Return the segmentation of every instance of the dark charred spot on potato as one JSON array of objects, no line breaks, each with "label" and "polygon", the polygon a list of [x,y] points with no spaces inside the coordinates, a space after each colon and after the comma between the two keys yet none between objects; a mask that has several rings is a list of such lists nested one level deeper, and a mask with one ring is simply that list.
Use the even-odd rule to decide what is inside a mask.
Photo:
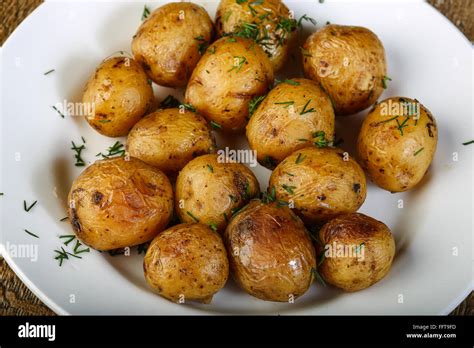
[{"label": "dark charred spot on potato", "polygon": [[275,137],[278,135],[278,130],[276,128],[272,128],[271,133],[272,136]]},{"label": "dark charred spot on potato", "polygon": [[237,190],[238,194],[241,198],[242,201],[246,200],[247,196],[247,189],[248,181],[246,177],[239,172],[234,172],[233,175],[233,183],[235,187]]},{"label": "dark charred spot on potato", "polygon": [[114,63],[112,67],[113,68],[117,68],[124,64],[125,60],[125,58],[120,58],[122,59],[118,59],[117,62]]},{"label": "dark charred spot on potato", "polygon": [[380,167],[379,172],[383,174],[385,173],[385,170],[382,168],[381,169]]},{"label": "dark charred spot on potato", "polygon": [[327,196],[326,198],[326,195],[322,194],[322,195],[317,196],[318,200],[322,201],[326,200]]},{"label": "dark charred spot on potato", "polygon": [[353,191],[356,193],[360,193],[361,185],[358,183],[354,183],[353,186]]},{"label": "dark charred spot on potato", "polygon": [[77,212],[75,208],[71,208],[71,216],[72,214],[71,222],[73,229],[76,233],[81,233],[82,231],[82,229],[79,217],[78,218]]},{"label": "dark charred spot on potato", "polygon": [[100,192],[98,191],[94,191],[92,195],[92,202],[97,205],[98,203],[99,205],[102,200],[104,195]]},{"label": "dark charred spot on potato", "polygon": [[434,137],[434,136],[432,128],[432,126],[435,131],[436,127],[434,124],[435,123],[427,123],[426,126],[428,131],[429,137]]}]

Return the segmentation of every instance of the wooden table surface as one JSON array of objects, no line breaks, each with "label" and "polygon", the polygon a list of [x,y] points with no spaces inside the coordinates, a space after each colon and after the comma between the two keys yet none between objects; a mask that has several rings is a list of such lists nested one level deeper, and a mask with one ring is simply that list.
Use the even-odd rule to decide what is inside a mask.
[{"label": "wooden table surface", "polygon": [[[0,315],[56,315],[52,311],[43,304],[20,280],[9,267],[4,260],[0,257]],[[474,1],[468,0],[430,0],[429,2],[434,6],[455,24],[466,36],[470,41],[474,41],[474,22],[472,14],[474,11]],[[2,17],[2,21],[0,29],[0,45],[2,45],[6,39],[29,13],[42,3],[42,0],[1,0],[0,11]],[[473,292],[451,313],[457,315],[474,315],[474,299]]]}]

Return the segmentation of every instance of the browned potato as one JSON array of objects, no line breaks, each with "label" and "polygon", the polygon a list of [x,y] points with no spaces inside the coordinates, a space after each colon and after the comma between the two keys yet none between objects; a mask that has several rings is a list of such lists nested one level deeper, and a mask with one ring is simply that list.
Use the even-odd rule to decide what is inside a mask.
[{"label": "browned potato", "polygon": [[438,133],[436,122],[431,112],[415,99],[415,100],[404,97],[394,97],[385,100],[376,105],[369,113],[363,123],[358,140],[358,151],[362,166],[365,168],[370,178],[380,187],[391,192],[400,192],[412,189],[420,182],[426,173],[433,159],[437,147]]},{"label": "browned potato", "polygon": [[259,194],[260,190],[258,181],[252,171],[242,164],[238,163],[231,163],[220,155],[209,154],[198,157],[189,162],[179,174],[176,184],[176,212],[182,222],[199,222],[211,226],[212,229],[220,231],[224,230],[233,214]]},{"label": "browned potato", "polygon": [[395,253],[395,241],[388,227],[383,223],[363,214],[357,213],[340,215],[323,226],[319,233],[320,244],[325,247],[323,261],[318,270],[325,281],[346,291],[355,291],[367,288],[382,279],[389,272]]},{"label": "browned potato", "polygon": [[274,188],[277,199],[289,203],[291,208],[294,208],[306,223],[314,223],[326,221],[338,215],[357,211],[364,202],[366,197],[366,181],[364,173],[355,160],[341,150],[334,148],[326,148],[309,147],[295,151],[276,167],[271,176],[269,185],[272,190]]},{"label": "browned potato", "polygon": [[191,159],[204,154],[215,152],[215,140],[211,130],[204,118],[193,112],[182,109],[171,108],[159,110],[154,113],[148,115],[138,122],[133,128],[128,137],[127,148],[131,156],[138,158],[151,165],[156,167],[170,175],[174,175],[186,165]]},{"label": "browned potato", "polygon": [[127,159],[122,157],[97,161],[86,169],[73,183],[68,197],[69,207],[68,212],[70,221],[77,236],[81,241],[95,249],[103,251],[141,244],[150,240],[166,227],[172,217],[173,207],[173,194],[171,185],[167,177],[159,170],[133,157]]},{"label": "browned potato", "polygon": [[280,0],[244,1],[240,3],[234,0],[221,0],[216,15],[216,27],[218,36],[228,35],[232,33],[235,35],[254,39],[267,54],[275,71],[280,70],[284,65],[296,40],[297,21],[292,16],[286,5]]},{"label": "browned potato", "polygon": [[133,53],[138,62],[143,65],[148,76],[157,84],[170,87],[181,87],[185,86],[192,72],[213,37],[213,24],[205,9],[193,3],[183,2],[175,2],[164,5],[153,11],[147,20],[141,25],[133,39],[132,46]]},{"label": "browned potato", "polygon": [[249,205],[242,209],[230,222],[224,234],[224,239],[228,252],[232,275],[241,288],[253,296],[268,301],[290,302],[305,293],[311,284],[316,266],[315,252],[309,234],[301,220],[287,207],[281,206],[276,203],[265,204],[258,200],[253,200]]},{"label": "browned potato", "polygon": [[188,223],[174,226],[159,234],[153,241],[147,251],[144,261],[144,271],[147,282],[159,295],[174,302],[183,303],[189,301],[196,301],[206,303],[210,303],[214,294],[224,287],[228,277],[229,269],[227,255],[221,236],[205,225]]},{"label": "browned potato", "polygon": [[334,139],[334,112],[329,98],[315,81],[304,79],[293,79],[291,83],[282,82],[272,90],[258,107],[247,125],[247,137],[251,148],[257,152],[257,158],[261,164],[271,169],[294,151],[308,146],[315,143],[323,145]]},{"label": "browned potato", "polygon": [[132,126],[137,122],[150,110],[154,101],[153,91],[145,73],[139,64],[133,59],[126,57],[115,57],[106,60],[97,68],[95,72],[88,81],[85,87],[82,100],[87,111],[86,118],[87,122],[96,130],[102,134],[111,137],[118,137],[127,135]]},{"label": "browned potato", "polygon": [[274,79],[272,66],[262,49],[251,40],[224,37],[213,44],[203,56],[196,67],[187,86],[185,98],[187,103],[193,105],[199,113],[208,119],[215,128],[233,131],[238,131],[244,129],[249,115],[249,104],[254,97],[266,94]]},{"label": "browned potato", "polygon": [[384,47],[376,35],[368,29],[362,27],[335,25],[329,25],[312,34],[303,45],[303,60],[305,76],[319,82],[332,99],[337,115],[349,115],[364,110],[375,102],[383,92],[386,82],[387,68]]}]

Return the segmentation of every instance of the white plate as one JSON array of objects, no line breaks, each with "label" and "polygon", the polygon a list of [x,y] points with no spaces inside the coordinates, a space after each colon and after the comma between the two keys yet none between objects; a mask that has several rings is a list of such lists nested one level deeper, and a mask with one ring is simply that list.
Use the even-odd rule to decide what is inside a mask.
[{"label": "white plate", "polygon": [[[375,31],[385,45],[392,81],[382,97],[399,95],[417,98],[434,113],[439,126],[439,146],[432,168],[423,183],[413,191],[394,195],[370,185],[367,199],[361,211],[387,223],[396,237],[397,253],[392,270],[385,279],[369,289],[350,294],[316,284],[293,304],[264,302],[247,295],[230,281],[210,305],[171,303],[152,293],[146,285],[142,272],[142,257],[134,249],[130,257],[113,257],[93,251],[81,260],[71,259],[59,268],[52,252],[62,244],[57,236],[73,232],[67,222],[58,222],[65,214],[65,200],[71,182],[82,170],[73,166],[73,152],[69,149],[71,140],[78,142],[83,135],[87,142],[84,157],[90,162],[95,160],[95,154],[109,147],[115,140],[100,136],[80,118],[61,118],[50,106],[65,100],[78,102],[84,82],[102,59],[119,50],[130,51],[131,39],[139,25],[144,3],[108,2],[48,2],[42,5],[20,25],[7,41],[2,50],[1,160],[2,170],[0,191],[5,193],[0,199],[3,254],[10,266],[36,295],[58,314],[236,314],[447,314],[472,290],[472,153],[474,146],[463,146],[462,142],[472,139],[472,46],[453,25],[429,5],[419,2],[327,2],[286,0],[287,5],[294,10],[297,18],[305,13],[317,20],[319,28],[326,23],[361,25]],[[337,130],[346,142],[341,146],[353,154],[354,142],[363,114],[338,120]],[[38,248],[38,260],[13,256],[12,250],[27,245]],[[267,184],[269,171],[260,167],[255,171],[264,189]],[[198,1],[214,16],[218,1]],[[246,146],[243,139],[224,141],[220,138],[219,145]],[[38,204],[27,214],[23,209],[23,199],[30,203],[38,199]],[[157,95],[163,97],[170,93],[168,89],[156,88]],[[29,237],[24,228],[38,234],[40,239]],[[162,2],[149,4],[153,10]],[[56,69],[52,74],[44,75],[49,69]],[[403,200],[403,209],[398,208],[399,200]],[[456,153],[459,161],[452,160]],[[306,30],[313,30],[308,23]]]}]

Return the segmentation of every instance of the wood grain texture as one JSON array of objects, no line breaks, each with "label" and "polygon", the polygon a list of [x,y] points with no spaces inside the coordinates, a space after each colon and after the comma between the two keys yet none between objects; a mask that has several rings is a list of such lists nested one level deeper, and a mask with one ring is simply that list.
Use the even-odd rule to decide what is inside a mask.
[{"label": "wood grain texture", "polygon": [[[21,281],[8,266],[4,260],[0,257],[0,315],[54,315],[54,313],[43,304]],[[456,25],[466,36],[470,41],[474,41],[474,20],[472,14],[474,11],[474,1],[470,0],[429,0],[428,2],[440,11]],[[2,46],[6,39],[28,14],[32,12],[38,5],[42,3],[42,0],[0,0],[0,11],[2,18],[0,29],[0,43]],[[474,293],[472,293],[450,314],[455,315],[474,315]]]}]

